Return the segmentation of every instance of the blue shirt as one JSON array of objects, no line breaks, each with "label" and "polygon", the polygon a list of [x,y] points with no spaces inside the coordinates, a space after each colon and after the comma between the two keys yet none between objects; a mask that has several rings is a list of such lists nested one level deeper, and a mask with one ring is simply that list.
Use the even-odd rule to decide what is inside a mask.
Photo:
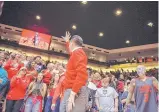
[{"label": "blue shirt", "polygon": [[0,68],[0,78],[2,81],[2,83],[0,83],[0,87],[1,86],[5,85],[8,80],[8,75],[6,70],[1,67]]},{"label": "blue shirt", "polygon": [[124,91],[121,97],[121,100],[126,99],[128,96],[128,91]]}]

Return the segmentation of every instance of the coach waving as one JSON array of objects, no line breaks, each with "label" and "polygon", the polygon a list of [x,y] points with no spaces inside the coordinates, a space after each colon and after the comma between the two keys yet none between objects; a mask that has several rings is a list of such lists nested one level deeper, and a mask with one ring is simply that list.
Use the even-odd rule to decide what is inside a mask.
[{"label": "coach waving", "polygon": [[87,57],[85,53],[82,48],[83,40],[80,36],[76,35],[75,35],[71,37],[69,32],[66,32],[66,36],[62,38],[66,41],[66,45],[69,51],[70,57],[69,62],[68,60],[65,76],[64,82],[63,80],[62,85],[63,85],[65,92],[64,90],[64,95],[62,101],[60,105],[60,112],[84,112],[86,111],[87,99],[87,90],[85,85],[86,85],[88,77],[87,70]]}]

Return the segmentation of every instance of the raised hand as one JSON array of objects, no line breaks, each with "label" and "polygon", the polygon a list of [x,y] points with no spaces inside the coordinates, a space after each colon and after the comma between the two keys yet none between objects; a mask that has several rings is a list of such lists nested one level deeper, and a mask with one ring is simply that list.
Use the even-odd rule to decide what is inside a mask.
[{"label": "raised hand", "polygon": [[62,38],[66,41],[64,42],[69,42],[69,41],[71,37],[69,30],[68,32],[67,30],[65,36],[62,36]]}]

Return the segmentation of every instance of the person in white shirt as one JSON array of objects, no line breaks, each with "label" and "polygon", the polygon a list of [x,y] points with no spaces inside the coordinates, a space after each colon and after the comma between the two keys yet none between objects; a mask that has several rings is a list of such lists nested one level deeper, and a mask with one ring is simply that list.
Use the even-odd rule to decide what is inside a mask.
[{"label": "person in white shirt", "polygon": [[114,88],[109,86],[110,81],[110,77],[108,77],[103,79],[102,80],[102,87],[97,89],[95,97],[96,99],[96,104],[99,111],[100,112],[118,112],[118,94]]}]

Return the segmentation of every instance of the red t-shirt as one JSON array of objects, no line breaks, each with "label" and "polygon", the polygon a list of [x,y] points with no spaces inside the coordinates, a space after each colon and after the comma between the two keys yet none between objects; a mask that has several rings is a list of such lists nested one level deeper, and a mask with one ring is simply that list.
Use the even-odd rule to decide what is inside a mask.
[{"label": "red t-shirt", "polygon": [[10,100],[17,100],[24,99],[26,91],[27,88],[30,83],[30,78],[26,77],[27,76],[19,78],[18,79],[15,75],[11,80],[10,85],[10,89],[8,93],[6,98]]},{"label": "red t-shirt", "polygon": [[53,96],[56,88],[52,88],[49,93],[50,96]]},{"label": "red t-shirt", "polygon": [[124,92],[124,82],[120,80],[119,79],[117,86],[117,91],[120,92]]},{"label": "red t-shirt", "polygon": [[13,76],[17,74],[20,69],[20,68],[24,66],[23,64],[19,64],[18,62],[14,64],[13,65],[13,60],[8,60],[5,66],[4,67],[8,73],[8,79],[11,80]]},{"label": "red t-shirt", "polygon": [[46,70],[44,70],[43,74],[44,72],[44,75],[43,82],[47,84],[47,85],[50,84],[50,83],[52,76],[53,75],[49,74],[51,73]]},{"label": "red t-shirt", "polygon": [[3,68],[4,68],[7,72],[13,62],[13,60],[9,59],[6,63]]},{"label": "red t-shirt", "polygon": [[30,70],[28,70],[27,73],[27,77],[30,78],[31,82],[32,81],[38,76],[38,72],[34,69]]}]

